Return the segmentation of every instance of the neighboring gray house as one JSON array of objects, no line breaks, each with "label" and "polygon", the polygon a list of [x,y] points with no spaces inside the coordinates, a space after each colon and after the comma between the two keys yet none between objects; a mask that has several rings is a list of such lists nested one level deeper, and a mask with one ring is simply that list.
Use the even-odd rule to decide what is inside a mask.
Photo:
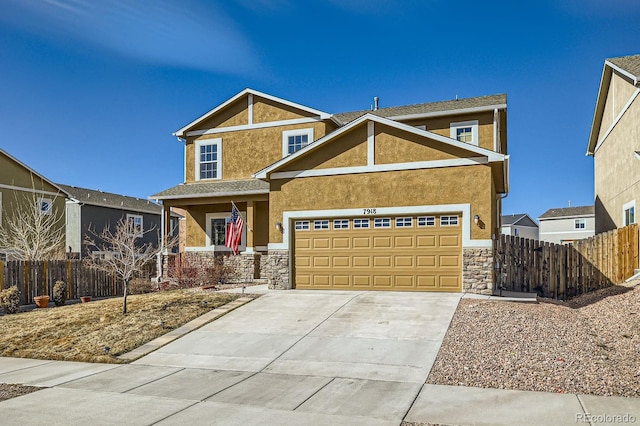
[{"label": "neighboring gray house", "polygon": [[[108,225],[113,231],[118,221],[124,217],[134,221],[134,225],[140,229],[142,236],[139,240],[140,244],[151,243],[155,245],[159,243],[162,226],[161,222],[162,206],[148,200],[111,193],[65,185],[58,186],[72,196],[66,203],[66,250],[72,257],[80,258],[87,254],[83,243],[87,235],[94,237],[88,230],[92,229],[97,235]],[[176,222],[170,229],[177,228],[177,218],[170,219]]]},{"label": "neighboring gray house", "polygon": [[539,240],[539,229],[538,225],[528,214],[524,213],[525,214],[519,214],[505,215],[501,216],[501,234],[515,236],[523,238]]},{"label": "neighboring gray house", "polygon": [[577,207],[554,208],[547,211],[538,218],[539,222],[539,239],[548,242],[564,244],[593,236],[595,233],[595,217],[594,206],[581,206]]}]

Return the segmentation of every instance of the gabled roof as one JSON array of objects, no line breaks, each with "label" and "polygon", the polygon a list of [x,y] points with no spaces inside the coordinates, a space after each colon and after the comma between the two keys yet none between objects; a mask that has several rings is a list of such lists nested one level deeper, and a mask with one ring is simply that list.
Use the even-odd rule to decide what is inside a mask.
[{"label": "gabled roof", "polygon": [[50,180],[46,178],[42,175],[5,151],[0,148],[0,153],[4,155],[17,164],[24,168],[28,171],[42,180],[55,188],[65,195],[65,197],[70,197],[70,194],[66,192],[63,188]]},{"label": "gabled roof", "polygon": [[473,145],[440,135],[408,125],[375,115],[367,113],[344,126],[311,143],[303,148],[263,169],[253,175],[259,179],[268,179],[268,175],[273,172],[303,156],[318,149],[325,144],[333,140],[357,126],[369,121],[375,122],[431,139],[488,158],[488,162],[504,161],[508,156]]},{"label": "gabled roof", "polygon": [[173,133],[174,136],[183,138],[186,132],[196,125],[212,116],[237,100],[249,94],[257,96],[285,105],[317,115],[321,119],[330,119],[332,118],[331,114],[277,97],[248,88],[246,88],[226,101],[219,105],[180,129]]},{"label": "gabled roof", "polygon": [[476,112],[480,111],[506,108],[507,97],[505,93],[487,96],[477,97],[434,102],[392,107],[380,108],[376,110],[364,110],[334,114],[334,118],[338,121],[343,124],[347,123],[365,114],[371,114],[396,120],[442,115],[459,114],[467,112]]},{"label": "gabled roof", "polygon": [[607,96],[612,76],[614,70],[627,77],[635,87],[640,87],[640,55],[624,56],[605,60],[597,97],[595,109],[588,144],[587,155],[593,155],[597,146],[601,123]]},{"label": "gabled roof", "polygon": [[501,215],[501,223],[504,227],[504,225],[516,225],[523,226],[538,227],[537,223],[528,215],[528,214],[525,213],[521,214]]},{"label": "gabled roof", "polygon": [[181,184],[168,189],[151,196],[150,199],[161,200],[193,198],[234,196],[241,195],[269,194],[269,183],[255,179],[242,179],[240,180],[229,180],[203,181],[192,183]]},{"label": "gabled roof", "polygon": [[577,217],[584,217],[595,216],[595,210],[593,205],[589,206],[583,206],[560,208],[553,208],[548,210],[539,217],[539,220],[550,219],[566,218]]},{"label": "gabled roof", "polygon": [[135,212],[154,214],[161,214],[163,207],[149,200],[112,193],[60,184],[59,186],[65,190],[69,194],[71,198],[82,204],[86,204],[91,205]]}]

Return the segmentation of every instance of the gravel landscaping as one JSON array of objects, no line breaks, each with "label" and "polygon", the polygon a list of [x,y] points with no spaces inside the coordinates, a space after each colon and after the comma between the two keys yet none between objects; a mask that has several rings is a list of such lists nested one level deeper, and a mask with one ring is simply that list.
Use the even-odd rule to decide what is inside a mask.
[{"label": "gravel landscaping", "polygon": [[0,401],[2,401],[34,392],[42,389],[42,388],[17,384],[8,384],[0,383]]},{"label": "gravel landscaping", "polygon": [[640,287],[630,288],[616,286],[578,297],[566,302],[543,300],[539,304],[467,299],[461,300],[427,381],[431,384],[451,385],[608,396],[640,397]]}]

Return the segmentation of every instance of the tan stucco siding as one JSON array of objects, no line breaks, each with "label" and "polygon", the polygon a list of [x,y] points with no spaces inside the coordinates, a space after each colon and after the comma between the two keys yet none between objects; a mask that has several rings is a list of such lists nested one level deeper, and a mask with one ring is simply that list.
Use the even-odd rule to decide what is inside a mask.
[{"label": "tan stucco siding", "polygon": [[363,166],[367,164],[367,126],[363,125],[325,144],[318,150],[308,155],[290,163],[283,167],[281,171],[290,171],[333,168],[340,167]]},{"label": "tan stucco siding", "polygon": [[472,225],[471,239],[491,239],[491,230],[497,227],[492,218],[491,169],[487,166],[479,165],[422,170],[415,170],[301,178],[286,180],[275,180],[271,182],[269,243],[282,243],[282,234],[274,228],[275,221],[283,221],[283,212],[288,211],[319,210],[335,210],[339,209],[395,207],[418,205],[471,204],[471,215],[479,214],[482,218],[486,218],[486,225],[484,229]]},{"label": "tan stucco siding", "polygon": [[494,134],[493,111],[473,114],[466,114],[454,116],[438,117],[430,118],[426,119],[412,120],[405,121],[405,124],[413,126],[426,125],[426,130],[442,136],[449,137],[451,136],[450,128],[452,123],[471,121],[478,120],[478,130],[479,146],[486,149],[494,150]]},{"label": "tan stucco siding", "polygon": [[246,96],[234,102],[193,128],[188,130],[203,130],[215,128],[220,128],[233,126],[248,125],[248,102]]},{"label": "tan stucco siding", "polygon": [[595,185],[596,233],[623,226],[623,205],[636,199],[636,218],[640,202],[640,162],[633,153],[640,150],[640,101],[640,96],[633,103],[616,126],[597,150],[594,155]]},{"label": "tan stucco siding", "polygon": [[222,179],[238,179],[251,178],[254,173],[279,160],[283,157],[283,131],[288,130],[314,128],[314,140],[324,136],[326,129],[325,123],[321,122],[312,123],[284,126],[271,127],[260,129],[218,133],[213,135],[206,135],[192,140],[187,143],[185,156],[186,178],[187,183],[196,181],[195,172],[195,143],[199,141],[218,138],[222,140]]},{"label": "tan stucco siding", "polygon": [[385,164],[450,159],[462,157],[468,157],[472,154],[466,151],[447,146],[444,143],[432,140],[387,126],[375,123],[375,151],[374,160],[375,164]]},{"label": "tan stucco siding", "polygon": [[278,103],[265,99],[254,96],[253,111],[253,123],[259,123],[295,119],[315,117],[317,116],[312,113]]},{"label": "tan stucco siding", "polygon": [[602,138],[628,101],[635,90],[635,86],[626,78],[613,71],[611,81],[608,90],[599,133],[598,140]]}]

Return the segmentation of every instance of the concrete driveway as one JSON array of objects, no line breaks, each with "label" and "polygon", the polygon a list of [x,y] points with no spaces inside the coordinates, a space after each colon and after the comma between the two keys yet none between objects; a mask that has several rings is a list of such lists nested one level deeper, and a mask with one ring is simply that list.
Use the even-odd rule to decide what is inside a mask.
[{"label": "concrete driveway", "polygon": [[[169,344],[131,364],[92,372],[84,377],[58,378],[54,388],[0,403],[5,414],[14,400],[20,413],[28,412],[31,398],[34,409],[61,400],[79,400],[106,416],[103,423],[180,425],[185,424],[387,424],[399,425],[420,391],[431,368],[461,295],[457,294],[377,292],[303,291],[274,291]],[[42,419],[48,424],[82,424],[83,416],[48,415]],[[91,424],[101,424],[95,410],[91,416]]]}]

